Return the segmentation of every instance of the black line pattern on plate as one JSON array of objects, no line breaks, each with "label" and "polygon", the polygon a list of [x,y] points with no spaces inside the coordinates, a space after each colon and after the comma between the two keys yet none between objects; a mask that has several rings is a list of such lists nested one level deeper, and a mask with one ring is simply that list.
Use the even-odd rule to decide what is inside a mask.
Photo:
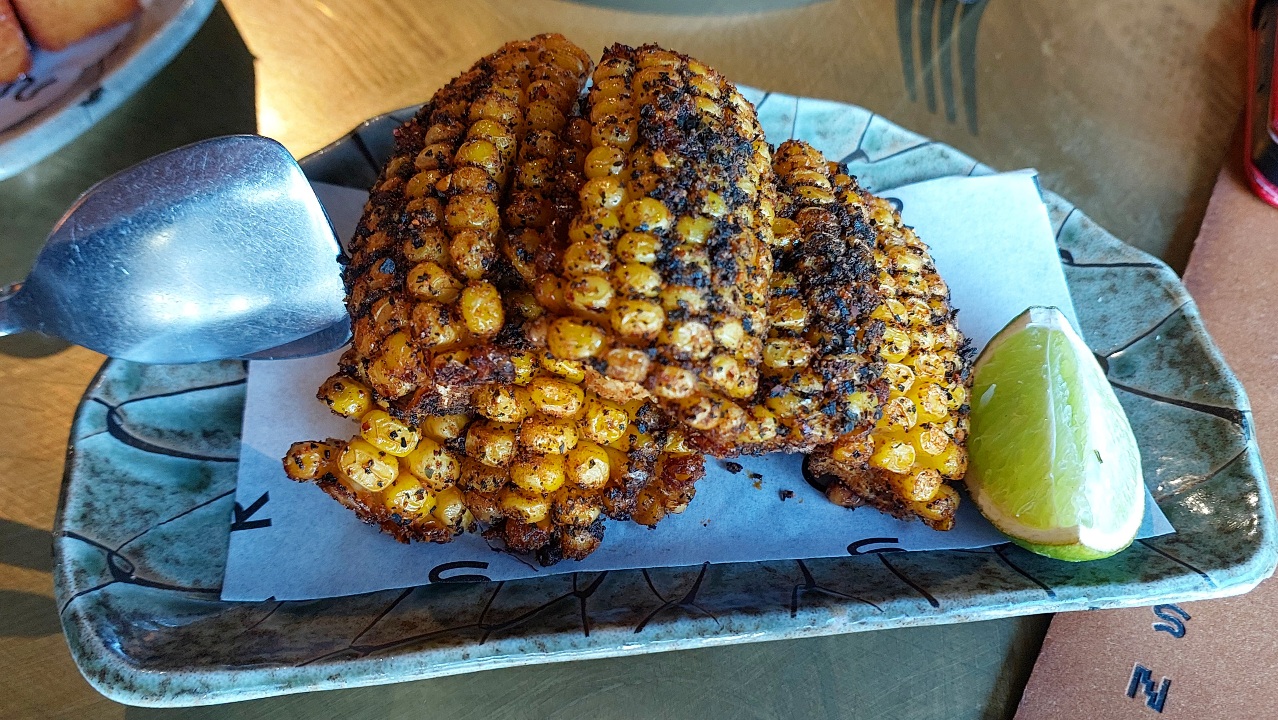
[{"label": "black line pattern on plate", "polygon": [[136,565],[116,549],[111,548],[95,540],[71,531],[63,531],[61,537],[81,541],[105,553],[108,570],[112,579],[76,592],[69,596],[58,612],[63,615],[75,600],[114,584],[120,583],[185,593],[220,595],[222,587],[205,588],[178,585],[141,576],[136,573]]},{"label": "black line pattern on plate", "polygon": [[993,546],[993,553],[1005,564],[1013,570],[1043,590],[1049,598],[1055,598],[1056,594],[1053,589],[1030,573],[1013,562],[1006,555],[1006,551],[1013,545],[1010,543],[1004,543],[1004,544]]},{"label": "black line pattern on plate", "polygon": [[1216,583],[1209,574],[1190,563],[1176,556],[1169,552],[1154,545],[1146,539],[1137,539],[1136,542],[1148,548],[1154,552],[1192,571],[1197,574],[1208,584],[1212,587],[1216,587]]},{"label": "black line pattern on plate", "polygon": [[681,597],[677,599],[668,599],[655,587],[648,569],[640,570],[649,589],[663,604],[654,610],[641,620],[635,628],[633,633],[638,634],[658,615],[667,610],[675,608],[688,612],[690,608],[695,610],[715,621],[717,625],[723,626],[715,615],[696,603],[697,596],[701,589],[710,564],[704,563],[689,590]]},{"label": "black line pattern on plate", "polygon": [[791,595],[790,618],[796,618],[802,597],[812,593],[819,593],[830,597],[857,601],[870,606],[882,614],[883,609],[877,604],[861,597],[825,587],[817,583],[806,563],[802,560],[795,560],[797,565],[804,578],[803,582],[794,585]]},{"label": "black line pattern on plate", "polygon": [[1121,262],[1099,263],[1083,263],[1075,261],[1072,253],[1068,250],[1064,248],[1058,248],[1058,252],[1063,265],[1075,268],[1149,268],[1158,269],[1164,267],[1161,263],[1151,261],[1149,262]]},{"label": "black line pattern on plate", "polygon": [[875,554],[883,565],[899,579],[920,594],[934,608],[940,608],[940,602],[928,591],[887,560],[887,553],[880,552]]}]

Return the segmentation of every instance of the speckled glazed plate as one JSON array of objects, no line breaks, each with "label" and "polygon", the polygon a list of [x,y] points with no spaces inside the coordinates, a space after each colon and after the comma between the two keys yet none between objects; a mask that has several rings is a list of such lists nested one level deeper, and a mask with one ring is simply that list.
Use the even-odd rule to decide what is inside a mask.
[{"label": "speckled glazed plate", "polygon": [[142,13],[125,25],[108,30],[55,54],[36,49],[32,71],[12,83],[0,84],[0,179],[10,177],[58,150],[108,114],[170,62],[200,28],[216,4],[216,0],[141,0]]},{"label": "speckled glazed plate", "polygon": [[[1132,420],[1145,460],[1146,482],[1178,533],[1138,543],[1114,558],[1082,565],[1051,561],[1008,544],[975,551],[892,553],[891,538],[852,547],[847,558],[558,575],[504,583],[458,582],[317,601],[233,603],[219,601],[229,533],[264,521],[233,502],[246,368],[238,362],[152,367],[108,360],[88,390],[74,422],[55,539],[57,600],[72,653],[88,681],[113,700],[140,705],[194,705],[321,689],[402,681],[507,666],[1059,611],[1145,605],[1242,593],[1272,573],[1276,562],[1274,513],[1244,393],[1204,331],[1194,304],[1171,269],[1112,237],[1061,198],[1046,194],[1065,270],[1083,330]],[[971,158],[895,126],[865,110],[833,103],[753,92],[770,139],[775,142],[795,134],[848,163],[871,189],[880,190],[940,176],[991,172]],[[302,161],[312,179],[364,188],[391,150],[391,130],[409,110],[369,121],[342,140]]]}]

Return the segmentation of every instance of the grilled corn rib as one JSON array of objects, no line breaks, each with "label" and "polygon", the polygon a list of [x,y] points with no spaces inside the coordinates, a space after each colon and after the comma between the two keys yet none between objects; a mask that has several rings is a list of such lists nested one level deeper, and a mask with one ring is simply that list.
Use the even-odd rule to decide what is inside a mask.
[{"label": "grilled corn rib", "polygon": [[509,43],[445,86],[409,121],[396,130],[395,152],[375,183],[350,249],[351,256],[344,273],[353,332],[352,347],[341,359],[341,371],[367,384],[380,404],[397,417],[418,421],[423,414],[450,412],[468,406],[467,379],[505,363],[504,355],[485,352],[505,328],[507,298],[497,287],[511,266],[498,250],[514,243],[537,244],[555,214],[558,200],[544,182],[562,166],[581,163],[565,138],[574,130],[570,118],[590,68],[589,55],[558,35],[540,35],[528,41]]},{"label": "grilled corn rib", "polygon": [[559,360],[580,365],[592,390],[616,401],[650,398],[693,433],[719,443],[735,436],[745,424],[745,413],[733,400],[754,395],[766,323],[767,284],[772,265],[769,248],[775,186],[771,176],[770,153],[751,106],[723,76],[693,59],[652,46],[633,48],[617,44],[603,53],[584,109],[590,123],[590,150],[584,160],[585,183],[579,191],[580,208],[568,227],[568,245],[532,287],[537,301],[551,313],[530,334]]},{"label": "grilled corn rib", "polygon": [[653,405],[636,402],[624,408],[580,388],[581,375],[564,377],[541,367],[531,353],[518,353],[512,358],[519,371],[512,385],[485,385],[476,396],[479,415],[428,416],[421,427],[409,426],[371,403],[372,391],[354,378],[335,376],[325,383],[320,394],[334,412],[360,421],[360,434],[350,440],[294,443],[283,463],[290,479],[314,482],[365,521],[377,525],[401,541],[419,540],[446,542],[479,520],[488,537],[499,539],[513,552],[535,552],[542,565],[565,559],[582,559],[597,548],[604,534],[603,517],[628,518],[651,525],[670,513],[681,512],[692,498],[694,482],[703,475],[703,459],[681,443],[679,431],[668,426]]},{"label": "grilled corn rib", "polygon": [[809,452],[872,422],[887,391],[881,376],[884,363],[875,357],[882,337],[882,324],[871,320],[871,314],[881,302],[873,256],[875,236],[859,196],[844,193],[854,180],[807,143],[791,140],[778,147],[773,162],[778,186],[776,216],[772,228],[774,265],[768,313],[769,330],[763,346],[759,389],[745,406],[748,417],[744,430],[729,444],[705,448],[715,455]]},{"label": "grilled corn rib", "polygon": [[916,517],[934,529],[950,530],[960,498],[948,482],[963,479],[967,466],[968,401],[970,363],[968,341],[957,328],[948,287],[939,275],[927,247],[887,201],[863,190],[844,170],[831,178],[838,201],[852,208],[873,235],[873,272],[879,303],[868,315],[872,333],[879,336],[872,361],[881,367],[881,383],[887,386],[872,427],[857,427],[809,455],[809,469],[814,475],[832,477],[826,496],[835,503],[851,507],[868,505],[901,518]]}]

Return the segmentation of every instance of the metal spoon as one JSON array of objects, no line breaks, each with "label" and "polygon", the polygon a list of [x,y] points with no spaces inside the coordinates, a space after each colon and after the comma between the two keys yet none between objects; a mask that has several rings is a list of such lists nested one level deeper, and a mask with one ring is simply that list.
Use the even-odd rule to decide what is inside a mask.
[{"label": "metal spoon", "polygon": [[298,165],[282,145],[258,135],[213,138],[156,156],[104,180],[87,190],[55,226],[26,280],[0,291],[0,337],[29,329],[62,338],[107,355],[143,363],[187,363],[241,357],[299,357],[336,349],[350,336],[333,227]]}]

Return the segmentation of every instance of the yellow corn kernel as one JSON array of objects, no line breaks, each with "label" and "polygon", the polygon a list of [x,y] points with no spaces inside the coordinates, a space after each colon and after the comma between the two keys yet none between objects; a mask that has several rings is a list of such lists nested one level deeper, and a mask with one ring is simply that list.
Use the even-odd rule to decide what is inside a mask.
[{"label": "yellow corn kernel", "polygon": [[339,374],[329,378],[320,386],[319,393],[325,402],[336,414],[349,418],[359,418],[372,407],[371,391],[363,384],[351,378]]},{"label": "yellow corn kernel", "polygon": [[886,327],[879,353],[884,360],[890,363],[899,363],[909,354],[911,343],[909,335],[905,332],[893,327]]},{"label": "yellow corn kernel", "polygon": [[474,396],[475,410],[482,416],[494,421],[508,423],[519,423],[531,414],[534,408],[528,391],[519,386],[484,385],[478,389]]},{"label": "yellow corn kernel", "polygon": [[617,302],[611,311],[610,320],[613,329],[626,340],[653,339],[665,325],[665,310],[659,305],[648,300],[628,300]]},{"label": "yellow corn kernel", "polygon": [[591,142],[593,146],[608,145],[627,151],[633,147],[637,139],[637,117],[632,113],[623,113],[605,118],[591,127]]},{"label": "yellow corn kernel", "polygon": [[728,207],[721,195],[715,192],[706,192],[702,200],[701,210],[702,214],[715,218],[722,218],[728,213]]},{"label": "yellow corn kernel", "polygon": [[946,389],[947,393],[946,403],[949,407],[957,409],[966,403],[968,398],[968,388],[960,382],[950,384]]},{"label": "yellow corn kernel", "polygon": [[941,485],[935,497],[928,502],[912,504],[911,509],[923,519],[945,524],[938,526],[942,529],[948,529],[953,523],[954,509],[959,501],[957,491],[948,485]]},{"label": "yellow corn kernel", "polygon": [[901,497],[914,502],[927,502],[936,496],[942,484],[942,477],[938,471],[931,469],[921,469],[907,474],[895,474],[889,475],[889,482],[893,488]]},{"label": "yellow corn kernel", "polygon": [[410,318],[410,324],[417,338],[427,347],[433,349],[442,349],[454,345],[461,339],[463,330],[453,319],[445,307],[435,302],[424,301],[414,305]]},{"label": "yellow corn kernel", "polygon": [[913,401],[906,397],[897,396],[890,399],[883,405],[881,417],[875,427],[884,428],[894,428],[904,431],[914,427],[919,420],[917,410]]},{"label": "yellow corn kernel", "polygon": [[546,496],[527,497],[512,487],[507,487],[501,491],[498,497],[498,503],[503,515],[527,524],[539,523],[549,516],[551,502]]},{"label": "yellow corn kernel", "polygon": [[642,232],[627,232],[617,240],[615,247],[616,256],[623,262],[634,262],[646,264],[651,264],[655,262],[661,247],[660,241],[650,234]]},{"label": "yellow corn kernel", "polygon": [[957,443],[951,442],[943,451],[933,456],[926,456],[921,459],[923,464],[938,470],[946,479],[961,479],[965,474],[967,466],[967,451]]},{"label": "yellow corn kernel", "polygon": [[913,385],[915,378],[913,370],[909,366],[899,363],[887,363],[881,376],[888,382],[889,392],[893,395],[903,395],[909,391]]},{"label": "yellow corn kernel", "polygon": [[407,470],[429,489],[436,491],[454,483],[459,479],[461,467],[457,459],[440,444],[428,438],[423,438],[415,449],[400,462]]},{"label": "yellow corn kernel", "polygon": [[645,353],[639,350],[631,348],[613,348],[605,354],[606,370],[606,375],[613,379],[636,383],[641,382],[646,378],[651,361]]},{"label": "yellow corn kernel", "polygon": [[544,454],[563,454],[574,448],[579,440],[576,424],[569,420],[553,420],[542,417],[535,416],[525,420],[520,429],[520,443],[525,449]]},{"label": "yellow corn kernel", "polygon": [[763,354],[763,362],[766,367],[778,369],[786,368],[803,367],[807,366],[815,352],[814,348],[805,341],[795,338],[770,338],[764,343]]},{"label": "yellow corn kernel", "polygon": [[880,441],[876,440],[874,453],[870,456],[870,464],[874,466],[888,471],[902,474],[909,472],[914,463],[916,454],[912,445],[902,439],[896,438],[884,438]]},{"label": "yellow corn kernel", "polygon": [[400,457],[408,455],[417,445],[420,437],[417,431],[405,423],[391,416],[385,411],[378,409],[366,413],[361,420],[361,436],[371,444],[388,453]]},{"label": "yellow corn kernel", "polygon": [[677,323],[663,330],[658,337],[658,342],[668,346],[672,349],[676,356],[685,356],[700,360],[708,357],[714,346],[713,336],[709,327],[700,321],[686,321]]},{"label": "yellow corn kernel", "polygon": [[482,277],[496,259],[496,248],[491,238],[478,232],[468,230],[456,233],[450,245],[449,250],[454,265],[462,275],[471,280],[477,280]]},{"label": "yellow corn kernel", "polygon": [[574,279],[568,284],[565,294],[565,301],[569,307],[585,312],[606,310],[612,302],[614,295],[613,289],[607,277],[599,274],[592,274]]},{"label": "yellow corn kernel", "polygon": [[565,275],[573,278],[606,271],[612,263],[612,255],[607,243],[596,240],[583,240],[570,244],[564,254],[563,265]]},{"label": "yellow corn kernel", "polygon": [[717,322],[713,329],[713,336],[716,343],[725,348],[732,350],[738,349],[745,336],[744,326],[740,320],[733,318],[729,318]]},{"label": "yellow corn kernel", "polygon": [[508,465],[514,453],[516,442],[516,434],[512,426],[484,421],[471,423],[466,433],[465,448],[467,455],[487,465],[494,467],[503,467]]},{"label": "yellow corn kernel", "polygon": [[537,279],[533,286],[533,295],[544,308],[551,312],[560,313],[566,311],[566,306],[564,302],[565,284],[561,279],[553,275],[543,275]]},{"label": "yellow corn kernel", "polygon": [[711,218],[700,216],[684,216],[679,219],[675,226],[676,236],[684,243],[699,245],[704,244],[715,227],[715,221]]},{"label": "yellow corn kernel", "polygon": [[438,492],[435,496],[436,504],[430,515],[440,524],[456,533],[461,531],[466,523],[469,514],[466,507],[464,493],[455,486],[451,486]]},{"label": "yellow corn kernel", "polygon": [[617,266],[613,276],[617,286],[623,293],[630,296],[645,297],[656,297],[661,289],[662,278],[658,272],[647,265],[635,262],[627,262]]},{"label": "yellow corn kernel", "polygon": [[907,439],[916,449],[916,457],[921,461],[928,456],[935,456],[944,451],[950,445],[950,437],[941,426],[928,423],[923,423],[909,430],[906,434]]},{"label": "yellow corn kernel", "polygon": [[777,392],[766,399],[765,406],[781,418],[791,422],[803,413],[805,402],[803,398],[792,392]]},{"label": "yellow corn kernel", "polygon": [[566,479],[565,458],[560,454],[539,455],[535,454],[526,459],[522,459],[512,463],[510,470],[511,482],[527,494],[550,494],[562,487]]},{"label": "yellow corn kernel", "polygon": [[466,414],[456,414],[441,416],[428,416],[422,422],[421,431],[424,436],[441,443],[461,436],[470,420],[470,416]]},{"label": "yellow corn kernel", "polygon": [[586,401],[583,415],[580,421],[580,429],[585,438],[601,445],[606,445],[615,441],[625,433],[629,423],[629,414],[618,404],[593,395]]},{"label": "yellow corn kernel", "polygon": [[393,482],[398,474],[398,462],[396,458],[360,438],[355,438],[349,442],[338,458],[338,468],[345,477],[363,489],[373,492],[379,492]]},{"label": "yellow corn kernel", "polygon": [[679,399],[687,397],[696,390],[696,375],[691,371],[680,367],[668,365],[659,365],[653,375],[653,393],[668,399]]},{"label": "yellow corn kernel", "polygon": [[495,179],[502,175],[504,168],[500,151],[493,143],[482,139],[466,141],[458,149],[454,157],[454,162],[456,166],[470,165],[482,168]]},{"label": "yellow corn kernel", "polygon": [[597,490],[606,485],[611,476],[610,458],[604,448],[593,442],[583,441],[567,455],[565,468],[567,480],[580,489]]},{"label": "yellow corn kernel", "polygon": [[787,330],[798,332],[804,329],[808,321],[808,310],[804,300],[797,297],[776,297],[771,300],[768,313],[772,328]]},{"label": "yellow corn kernel", "polygon": [[[574,541],[578,538],[573,531],[590,525],[599,517],[601,510],[597,500],[567,489],[558,492],[552,505],[551,520],[557,526],[563,528],[563,532],[569,536],[565,541]],[[585,544],[581,550],[587,554],[597,546],[598,541],[588,531],[581,539]]]},{"label": "yellow corn kernel", "polygon": [[888,298],[871,313],[871,317],[889,323],[906,324],[909,314],[907,307],[900,301],[892,298]]},{"label": "yellow corn kernel", "polygon": [[396,480],[383,491],[382,500],[387,509],[408,519],[429,514],[436,504],[436,499],[418,481],[415,477],[407,473],[400,473]]},{"label": "yellow corn kernel", "polygon": [[537,362],[536,358],[532,353],[526,352],[517,352],[510,355],[510,360],[514,368],[514,384],[521,386],[526,386],[531,380],[537,368]]},{"label": "yellow corn kernel", "polygon": [[496,334],[501,328],[504,322],[504,310],[502,306],[500,293],[495,286],[485,281],[473,282],[464,289],[459,303],[463,319],[470,332],[479,337],[489,337]]},{"label": "yellow corn kernel", "polygon": [[579,383],[583,381],[585,376],[585,365],[580,361],[559,359],[549,352],[543,352],[540,356],[540,366],[548,372],[563,378],[572,383]]},{"label": "yellow corn kernel", "polygon": [[328,471],[336,449],[330,444],[312,441],[292,443],[284,460],[284,468],[287,476],[295,480],[313,480],[323,477]]},{"label": "yellow corn kernel", "polygon": [[467,137],[473,140],[486,140],[498,149],[503,156],[509,156],[516,148],[516,139],[508,127],[491,120],[480,120],[469,127],[466,133]]},{"label": "yellow corn kernel", "polygon": [[948,401],[948,393],[944,387],[932,382],[919,382],[905,395],[917,408],[918,422],[934,422],[943,420],[949,415],[950,409]]},{"label": "yellow corn kernel", "polygon": [[621,234],[621,227],[616,211],[605,208],[584,211],[573,219],[569,227],[568,236],[570,241],[575,242],[591,241],[610,242]]},{"label": "yellow corn kernel", "polygon": [[586,178],[592,179],[619,174],[625,166],[625,153],[620,149],[606,145],[593,148],[586,156],[584,166]]},{"label": "yellow corn kernel", "polygon": [[451,233],[459,233],[470,229],[488,236],[495,236],[500,227],[500,218],[498,209],[492,198],[482,194],[468,193],[454,196],[449,200],[445,210],[445,223]]},{"label": "yellow corn kernel", "polygon": [[626,198],[625,190],[621,182],[614,176],[606,176],[589,180],[582,186],[579,196],[583,209],[603,208],[614,209],[620,207]]},{"label": "yellow corn kernel", "polygon": [[408,291],[419,297],[441,303],[451,303],[461,293],[462,283],[450,273],[438,264],[434,262],[426,261],[415,266],[409,271],[404,285]]},{"label": "yellow corn kernel", "polygon": [[529,104],[525,115],[526,127],[531,131],[546,130],[552,132],[558,132],[562,130],[567,121],[564,115],[552,103],[545,101],[537,101]]},{"label": "yellow corn kernel", "polygon": [[690,313],[697,314],[705,312],[708,306],[707,294],[697,287],[682,285],[673,285],[663,288],[660,294],[662,307],[667,311],[684,310]]},{"label": "yellow corn kernel", "polygon": [[486,493],[493,493],[500,489],[509,479],[508,469],[488,466],[464,456],[460,461],[460,473],[456,483],[465,490]]},{"label": "yellow corn kernel", "polygon": [[585,398],[583,389],[572,382],[544,376],[533,379],[531,383],[531,398],[538,411],[557,418],[575,417],[583,408]]},{"label": "yellow corn kernel", "polygon": [[672,218],[669,209],[660,201],[653,198],[644,197],[627,203],[622,210],[621,219],[621,225],[626,231],[657,232],[668,230],[672,224]]},{"label": "yellow corn kernel", "polygon": [[942,353],[932,353],[924,352],[916,355],[906,360],[914,369],[916,375],[936,381],[944,381],[949,368]]},{"label": "yellow corn kernel", "polygon": [[587,322],[571,318],[560,318],[551,323],[547,336],[549,350],[557,357],[570,360],[583,360],[596,356],[602,352],[606,337],[602,330]]}]

